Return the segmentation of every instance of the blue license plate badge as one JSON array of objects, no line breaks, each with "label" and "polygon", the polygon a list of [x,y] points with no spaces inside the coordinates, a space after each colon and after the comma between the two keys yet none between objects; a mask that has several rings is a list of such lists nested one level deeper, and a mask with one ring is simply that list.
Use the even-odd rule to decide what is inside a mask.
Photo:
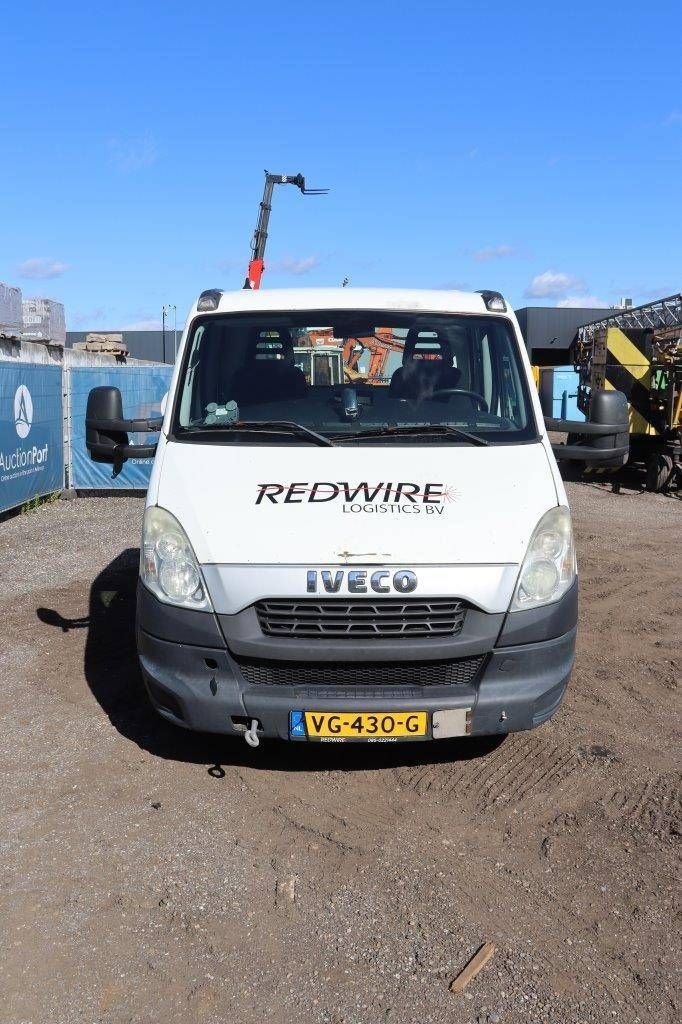
[{"label": "blue license plate badge", "polygon": [[290,739],[295,740],[304,740],[307,738],[305,725],[304,714],[303,710],[291,710],[289,716],[289,731]]}]

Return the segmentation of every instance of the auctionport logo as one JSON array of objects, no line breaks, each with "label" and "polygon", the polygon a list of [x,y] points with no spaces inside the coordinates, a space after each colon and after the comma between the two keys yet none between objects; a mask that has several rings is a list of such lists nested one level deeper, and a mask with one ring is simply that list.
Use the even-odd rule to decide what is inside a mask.
[{"label": "auctionport logo", "polygon": [[31,395],[26,385],[22,384],[17,388],[14,399],[14,419],[16,432],[20,439],[25,439],[28,435],[32,426],[33,416],[33,404]]},{"label": "auctionport logo", "polygon": [[[19,444],[13,451],[0,449],[0,483],[43,471],[48,464],[49,444],[45,443],[41,446],[34,444],[26,446]],[[28,436],[33,425],[34,409],[31,393],[25,384],[20,384],[15,393],[13,407],[14,426],[19,439],[23,442]]]}]

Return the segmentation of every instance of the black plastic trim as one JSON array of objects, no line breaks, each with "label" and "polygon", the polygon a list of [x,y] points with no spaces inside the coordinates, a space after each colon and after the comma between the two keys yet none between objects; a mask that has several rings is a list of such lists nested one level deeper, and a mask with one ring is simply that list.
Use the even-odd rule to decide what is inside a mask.
[{"label": "black plastic trim", "polygon": [[138,630],[138,650],[144,678],[156,710],[166,719],[190,729],[238,736],[234,718],[257,718],[262,724],[264,735],[288,739],[288,716],[291,709],[305,709],[374,711],[390,709],[435,710],[466,707],[472,710],[472,734],[481,735],[530,729],[551,717],[559,707],[571,673],[574,657],[576,632],[575,628],[563,636],[540,643],[500,649],[491,654],[478,685],[418,687],[266,686],[248,684],[227,652],[158,639]]},{"label": "black plastic trim", "polygon": [[526,644],[494,651],[478,688],[478,699],[473,715],[472,734],[504,733],[532,728],[547,720],[558,710],[571,674],[575,655],[576,627],[564,635],[535,644]]},{"label": "black plastic trim", "polygon": [[172,642],[225,650],[225,643],[214,613],[205,611],[197,611],[167,604],[160,600],[138,579],[137,596],[137,628],[156,638]]},{"label": "black plastic trim", "polygon": [[578,616],[578,579],[561,599],[553,604],[523,611],[508,612],[496,646],[500,648],[522,644],[538,643],[556,638],[572,631],[577,624]]}]

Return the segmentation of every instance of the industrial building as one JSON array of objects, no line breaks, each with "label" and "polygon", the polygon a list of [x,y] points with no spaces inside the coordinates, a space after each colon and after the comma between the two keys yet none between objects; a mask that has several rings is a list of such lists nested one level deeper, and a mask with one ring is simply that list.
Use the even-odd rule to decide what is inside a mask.
[{"label": "industrial building", "polygon": [[[114,331],[115,335],[120,338],[130,357],[138,359],[162,363],[173,363],[175,358],[175,345],[173,329],[164,331],[159,330],[132,330]],[[79,343],[85,343],[91,331],[68,331],[66,335],[66,347],[70,348]],[[178,329],[177,336],[178,346],[182,332]],[[103,332],[108,334],[113,332]]]},{"label": "industrial building", "polygon": [[577,340],[579,327],[592,321],[600,320],[617,310],[591,307],[572,308],[560,307],[524,307],[515,311],[532,364],[538,366],[566,366],[572,363],[570,348]]}]

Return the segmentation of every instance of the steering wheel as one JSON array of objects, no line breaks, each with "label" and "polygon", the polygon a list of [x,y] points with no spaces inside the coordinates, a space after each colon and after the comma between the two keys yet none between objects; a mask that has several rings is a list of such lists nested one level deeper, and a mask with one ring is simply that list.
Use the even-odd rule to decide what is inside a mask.
[{"label": "steering wheel", "polygon": [[429,397],[431,400],[439,397],[457,395],[463,395],[475,402],[485,413],[489,412],[488,404],[484,396],[476,392],[470,390],[457,388],[444,388],[433,392]]}]

